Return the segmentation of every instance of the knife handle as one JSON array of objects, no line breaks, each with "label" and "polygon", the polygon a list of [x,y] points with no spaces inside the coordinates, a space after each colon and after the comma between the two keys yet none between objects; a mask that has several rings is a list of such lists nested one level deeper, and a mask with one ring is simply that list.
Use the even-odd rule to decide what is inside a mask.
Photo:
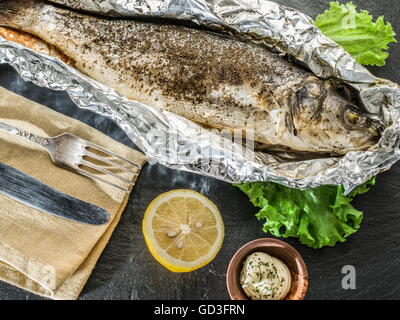
[{"label": "knife handle", "polygon": [[49,144],[49,140],[46,138],[38,136],[26,131],[20,129],[5,123],[1,122],[0,123],[0,130],[10,133],[14,135],[22,137],[38,144],[44,147],[45,147]]}]

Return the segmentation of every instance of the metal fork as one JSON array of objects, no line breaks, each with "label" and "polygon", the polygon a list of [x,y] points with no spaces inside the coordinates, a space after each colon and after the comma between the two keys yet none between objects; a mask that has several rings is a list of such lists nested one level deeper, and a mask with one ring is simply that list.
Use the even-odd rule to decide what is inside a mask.
[{"label": "metal fork", "polygon": [[[130,185],[134,185],[134,183],[126,178],[113,172],[113,171],[118,170],[137,176],[141,168],[141,166],[99,146],[69,133],[65,133],[55,137],[41,137],[15,127],[5,123],[0,122],[0,130],[22,137],[38,144],[47,149],[52,160],[55,164],[87,177],[98,180],[124,191],[128,192],[129,190],[103,178],[99,177],[85,169],[86,167],[107,175],[110,175]],[[133,168],[128,168],[113,161],[106,157],[113,157],[121,161]],[[102,163],[104,166],[85,160],[91,158],[97,160],[97,163]],[[102,156],[89,150],[92,149],[107,156]]]}]

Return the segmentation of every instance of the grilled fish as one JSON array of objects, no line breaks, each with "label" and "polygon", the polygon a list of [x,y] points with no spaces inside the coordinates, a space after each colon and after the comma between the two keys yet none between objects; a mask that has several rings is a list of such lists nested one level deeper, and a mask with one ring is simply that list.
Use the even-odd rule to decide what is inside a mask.
[{"label": "grilled fish", "polygon": [[376,143],[380,134],[379,123],[373,120],[344,93],[350,90],[345,84],[340,89],[334,81],[319,79],[310,72],[292,63],[283,57],[258,45],[231,37],[176,25],[92,16],[51,5],[41,0],[24,0],[20,1],[2,0],[0,4],[0,26],[14,29],[34,36],[36,40],[55,48],[69,60],[74,67],[96,80],[113,88],[121,94],[145,104],[172,112],[208,127],[246,134],[251,129],[254,140],[268,150],[275,151],[279,150],[342,155],[350,151],[365,150]]}]

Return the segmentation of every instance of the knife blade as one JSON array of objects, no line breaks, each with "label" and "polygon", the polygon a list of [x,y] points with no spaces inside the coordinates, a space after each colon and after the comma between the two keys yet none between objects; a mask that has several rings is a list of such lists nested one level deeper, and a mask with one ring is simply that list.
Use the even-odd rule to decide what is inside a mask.
[{"label": "knife blade", "polygon": [[101,225],[109,222],[109,214],[106,210],[58,191],[52,188],[30,176],[10,166],[0,163],[0,193],[9,197],[32,208],[37,209],[58,217],[77,222],[93,225]]}]

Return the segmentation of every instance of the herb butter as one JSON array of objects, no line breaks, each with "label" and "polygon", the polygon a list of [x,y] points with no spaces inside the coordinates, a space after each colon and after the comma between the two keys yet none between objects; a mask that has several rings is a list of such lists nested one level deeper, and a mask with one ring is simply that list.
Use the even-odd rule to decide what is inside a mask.
[{"label": "herb butter", "polygon": [[247,257],[243,265],[240,277],[240,282],[244,291],[249,298],[255,300],[281,300],[287,295],[291,287],[291,277],[290,272],[286,265],[280,260],[262,252],[255,252]]}]

